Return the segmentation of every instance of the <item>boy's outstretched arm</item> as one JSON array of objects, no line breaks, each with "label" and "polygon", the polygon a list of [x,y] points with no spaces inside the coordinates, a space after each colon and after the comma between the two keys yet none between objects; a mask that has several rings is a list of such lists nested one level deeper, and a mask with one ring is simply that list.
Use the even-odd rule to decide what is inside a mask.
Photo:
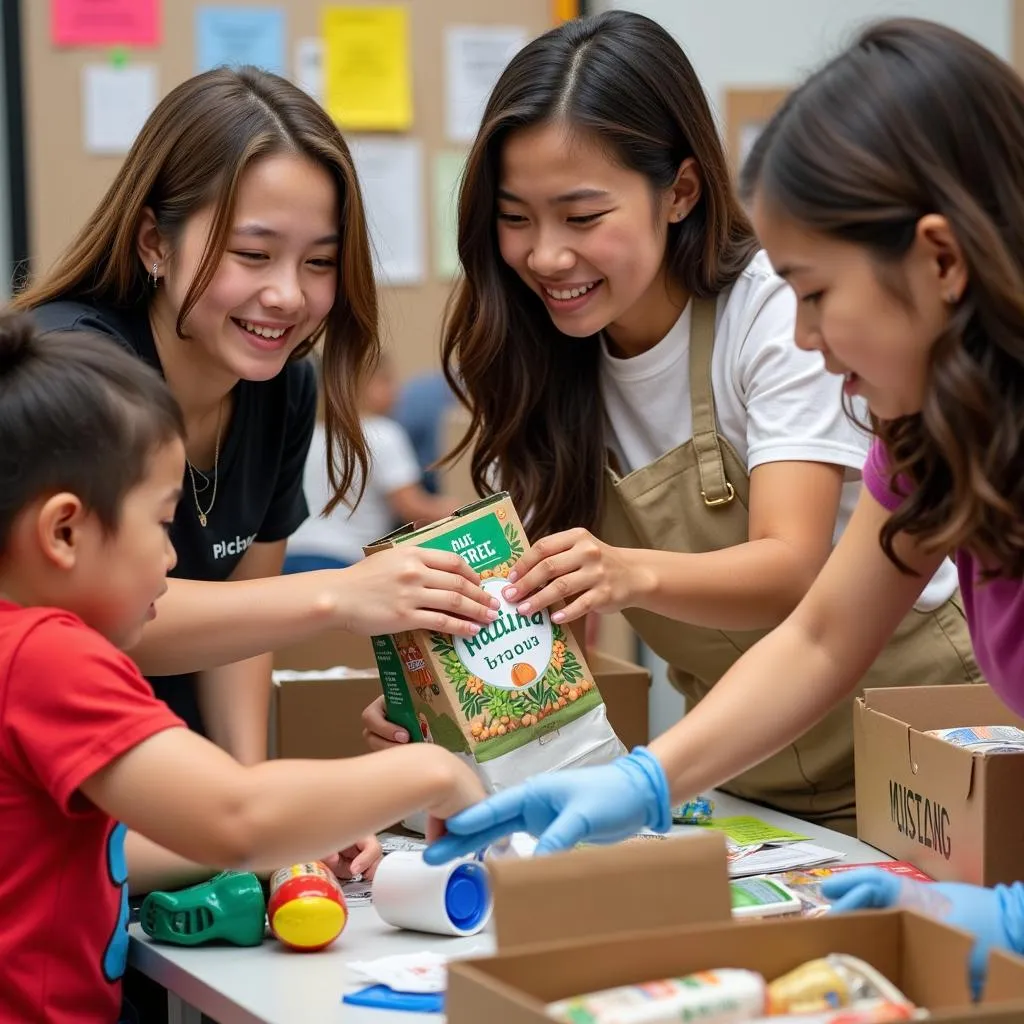
[{"label": "boy's outstretched arm", "polygon": [[343,760],[278,760],[245,767],[205,739],[182,728],[171,728],[153,735],[87,779],[79,788],[92,802],[125,825],[165,849],[196,864],[258,870],[323,856],[325,851],[342,849],[420,809],[441,820],[485,797],[477,775],[455,756],[432,744],[417,744]]}]

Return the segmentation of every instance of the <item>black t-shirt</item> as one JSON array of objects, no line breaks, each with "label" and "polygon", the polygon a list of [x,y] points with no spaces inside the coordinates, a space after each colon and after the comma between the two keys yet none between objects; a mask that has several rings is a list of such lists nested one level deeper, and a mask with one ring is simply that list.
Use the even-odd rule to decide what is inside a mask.
[{"label": "black t-shirt", "polygon": [[[171,577],[205,581],[226,581],[251,543],[279,541],[288,538],[309,515],[303,489],[303,471],[315,424],[316,406],[315,370],[309,359],[290,362],[278,376],[265,382],[240,381],[236,386],[234,413],[220,447],[216,499],[205,528],[200,523],[188,468],[171,532],[178,561]],[[160,371],[161,367],[145,309],[118,307],[74,300],[61,300],[38,307],[32,314],[41,331],[91,330],[109,336]],[[155,692],[197,732],[204,732],[197,701],[194,675],[150,677]],[[199,490],[198,498],[204,512],[209,504],[210,490]],[[203,477],[196,473],[196,484],[203,488]]]}]

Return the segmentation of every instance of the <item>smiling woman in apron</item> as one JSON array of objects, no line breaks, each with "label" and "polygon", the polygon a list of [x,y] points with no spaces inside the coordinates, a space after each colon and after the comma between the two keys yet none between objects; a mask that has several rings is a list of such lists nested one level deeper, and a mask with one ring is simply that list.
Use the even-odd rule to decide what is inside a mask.
[{"label": "smiling woman in apron", "polygon": [[[531,611],[566,599],[557,621],[622,609],[644,641],[670,665],[669,677],[693,707],[752,644],[794,608],[827,558],[856,501],[869,439],[843,412],[839,381],[827,374],[820,356],[794,346],[795,301],[771,267],[731,189],[727,166],[706,97],[684,52],[659,25],[639,15],[617,11],[565,24],[529,44],[514,58],[495,87],[468,160],[459,205],[459,252],[465,270],[446,323],[445,354],[449,377],[470,408],[473,422],[460,450],[470,448],[477,489],[507,488],[537,542],[516,567],[506,595]],[[727,791],[851,831],[854,821],[852,716],[848,699],[800,740],[728,783]],[[946,562],[865,679],[866,686],[979,681],[956,591],[955,570]],[[407,737],[384,720],[379,701],[363,715],[372,745]],[[766,688],[755,714],[771,718],[774,695]]]}]

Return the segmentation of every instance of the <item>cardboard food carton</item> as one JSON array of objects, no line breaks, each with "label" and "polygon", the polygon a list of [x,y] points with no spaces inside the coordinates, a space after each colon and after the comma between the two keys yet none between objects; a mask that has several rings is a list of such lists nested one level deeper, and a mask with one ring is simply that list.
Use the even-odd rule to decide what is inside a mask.
[{"label": "cardboard food carton", "polygon": [[273,674],[269,751],[271,757],[313,759],[352,757],[367,754],[369,749],[363,736],[361,713],[380,693],[379,677],[376,668],[336,667],[306,670],[276,669]]},{"label": "cardboard food carton", "polygon": [[365,548],[366,553],[409,544],[457,553],[480,575],[483,588],[500,601],[499,617],[470,639],[421,630],[374,637],[373,644],[389,719],[409,730],[414,740],[433,742],[468,758],[491,789],[499,790],[543,771],[610,761],[625,750],[608,722],[604,701],[572,631],[552,623],[547,610],[524,615],[502,599],[508,573],[529,543],[508,495],[502,493],[465,507],[447,519],[420,529],[404,528]]},{"label": "cardboard food carton", "polygon": [[815,958],[842,952],[862,959],[878,969],[933,1020],[954,1024],[978,1021],[1024,1021],[1024,959],[1000,952],[991,953],[983,1002],[971,1004],[968,965],[974,937],[911,911],[885,910],[807,918],[731,921],[724,838],[704,833],[660,842],[582,849],[541,858],[521,860],[499,858],[490,862],[497,954],[486,958],[454,961],[448,966],[447,1024],[478,1024],[482,1021],[500,1021],[504,1024],[550,1024],[544,1006],[573,995],[726,967],[755,970],[770,981]]},{"label": "cardboard food carton", "polygon": [[1024,721],[1012,713],[988,686],[970,684],[869,689],[855,702],[854,717],[858,837],[895,858],[910,861],[933,878],[987,885],[1019,881],[1024,875],[1024,821],[1018,812],[1024,784],[1024,753],[979,754],[926,734],[932,730],[969,726],[1012,725],[1024,728]]}]

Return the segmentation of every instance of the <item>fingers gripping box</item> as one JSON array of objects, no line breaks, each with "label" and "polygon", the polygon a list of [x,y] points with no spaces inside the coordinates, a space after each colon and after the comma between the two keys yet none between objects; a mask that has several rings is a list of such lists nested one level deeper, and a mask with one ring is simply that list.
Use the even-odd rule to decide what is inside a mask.
[{"label": "fingers gripping box", "polygon": [[367,554],[390,547],[409,544],[457,553],[480,575],[482,586],[501,603],[498,618],[471,639],[417,630],[372,638],[389,720],[406,728],[414,740],[436,743],[471,760],[488,787],[496,792],[540,772],[610,761],[625,750],[607,720],[605,706],[586,661],[570,630],[552,623],[547,610],[524,616],[501,597],[509,572],[528,544],[520,521],[507,494],[503,493],[462,508],[450,518],[420,529],[406,527],[365,548]]}]

